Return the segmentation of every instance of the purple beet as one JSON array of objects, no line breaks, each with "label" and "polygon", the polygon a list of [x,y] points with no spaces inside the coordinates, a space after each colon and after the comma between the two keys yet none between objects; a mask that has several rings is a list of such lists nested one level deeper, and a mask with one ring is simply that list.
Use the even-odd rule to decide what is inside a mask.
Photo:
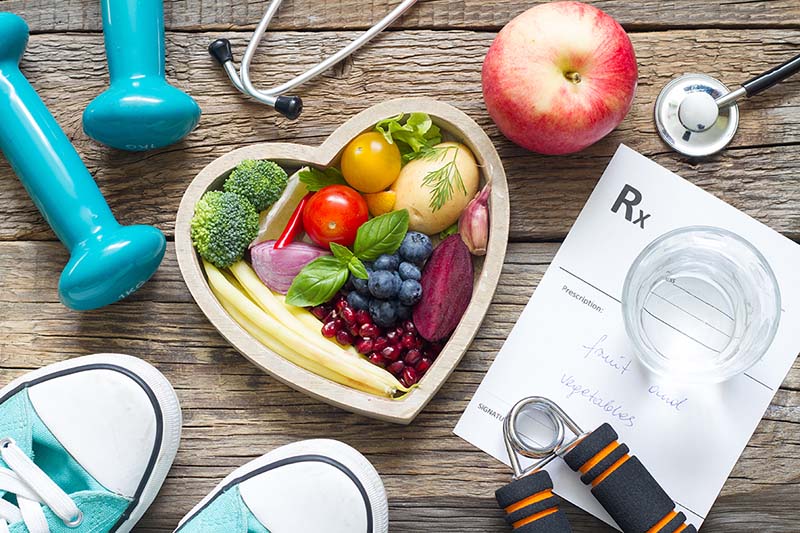
[{"label": "purple beet", "polygon": [[470,302],[473,290],[473,269],[472,256],[460,236],[456,234],[445,239],[436,247],[423,272],[421,282],[423,293],[421,300],[415,307],[413,313],[413,321],[420,335],[427,340],[433,342],[445,339],[456,329]]}]

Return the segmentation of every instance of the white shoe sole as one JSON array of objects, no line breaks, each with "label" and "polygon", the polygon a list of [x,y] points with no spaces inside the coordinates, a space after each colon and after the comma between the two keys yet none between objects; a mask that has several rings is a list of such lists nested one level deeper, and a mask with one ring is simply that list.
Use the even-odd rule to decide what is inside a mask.
[{"label": "white shoe sole", "polygon": [[129,533],[152,503],[159,491],[172,465],[179,446],[182,426],[182,415],[177,395],[168,380],[156,369],[147,362],[131,356],[119,354],[95,354],[50,365],[24,375],[16,379],[0,390],[0,400],[26,385],[30,385],[54,374],[65,373],[84,367],[101,367],[120,370],[141,380],[140,385],[146,386],[148,394],[160,409],[161,427],[161,440],[159,451],[154,453],[149,474],[138,492],[138,497],[126,520],[112,528],[109,533]]},{"label": "white shoe sole", "polygon": [[269,465],[288,458],[310,455],[322,456],[332,459],[348,469],[360,482],[369,501],[372,513],[372,529],[368,533],[387,533],[389,520],[387,498],[383,482],[374,467],[366,458],[353,448],[338,441],[323,439],[316,439],[293,443],[276,449],[236,469],[219,483],[214,489],[183,518],[175,532],[179,532],[182,526],[202,510],[223,491],[236,484],[253,472]]}]

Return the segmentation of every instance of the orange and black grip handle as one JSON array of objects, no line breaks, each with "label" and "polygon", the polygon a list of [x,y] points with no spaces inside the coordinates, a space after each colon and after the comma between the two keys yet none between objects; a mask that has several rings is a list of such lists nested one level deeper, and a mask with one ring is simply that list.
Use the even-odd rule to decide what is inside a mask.
[{"label": "orange and black grip handle", "polygon": [[565,514],[559,507],[561,499],[552,492],[553,484],[549,474],[545,471],[538,471],[523,477],[496,491],[496,498],[499,506],[507,512],[506,520],[517,533],[572,533],[571,528]]},{"label": "orange and black grip handle", "polygon": [[628,446],[618,442],[618,435],[609,424],[604,424],[585,437],[565,455],[564,459],[573,470],[582,474],[581,479],[584,484],[589,485],[594,496],[616,522],[624,533],[696,533],[696,527],[686,523],[686,516],[675,509],[675,504],[636,456],[630,456]]}]

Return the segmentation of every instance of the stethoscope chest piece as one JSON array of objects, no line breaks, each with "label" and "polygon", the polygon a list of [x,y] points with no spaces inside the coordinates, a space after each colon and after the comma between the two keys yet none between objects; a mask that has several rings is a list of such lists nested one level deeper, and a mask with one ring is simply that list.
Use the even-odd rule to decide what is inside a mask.
[{"label": "stethoscope chest piece", "polygon": [[732,140],[737,130],[739,121],[739,110],[737,104],[733,103],[722,108],[718,107],[717,99],[731,92],[722,82],[704,74],[686,74],[669,82],[660,93],[655,105],[655,120],[659,134],[666,144],[681,154],[692,157],[709,156],[725,148]]}]

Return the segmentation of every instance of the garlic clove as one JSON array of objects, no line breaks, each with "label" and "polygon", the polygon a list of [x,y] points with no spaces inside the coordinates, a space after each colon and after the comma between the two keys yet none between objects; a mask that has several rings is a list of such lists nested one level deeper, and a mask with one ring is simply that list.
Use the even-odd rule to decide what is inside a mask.
[{"label": "garlic clove", "polygon": [[473,255],[482,256],[486,254],[488,242],[489,230],[489,211],[488,204],[491,191],[491,186],[488,182],[483,189],[469,203],[461,215],[458,226],[461,237],[467,247]]}]

